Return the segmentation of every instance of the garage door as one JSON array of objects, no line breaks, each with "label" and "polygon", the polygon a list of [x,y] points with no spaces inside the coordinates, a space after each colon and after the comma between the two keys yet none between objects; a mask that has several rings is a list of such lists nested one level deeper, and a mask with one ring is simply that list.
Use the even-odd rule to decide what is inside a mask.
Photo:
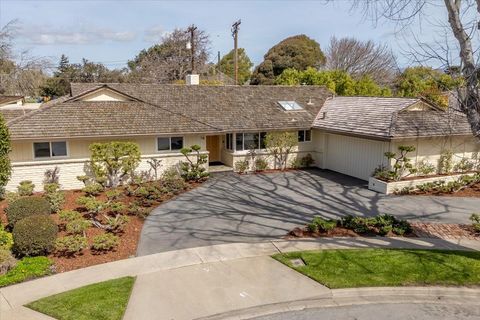
[{"label": "garage door", "polygon": [[384,160],[384,154],[386,146],[385,142],[338,135],[327,135],[326,162],[325,168],[364,180],[368,180],[375,168],[382,164]]}]

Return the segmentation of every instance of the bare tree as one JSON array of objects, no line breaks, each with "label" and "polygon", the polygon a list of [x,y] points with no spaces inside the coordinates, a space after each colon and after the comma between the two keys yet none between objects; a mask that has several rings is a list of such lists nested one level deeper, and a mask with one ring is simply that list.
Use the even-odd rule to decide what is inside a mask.
[{"label": "bare tree", "polygon": [[382,84],[388,84],[392,81],[395,74],[398,69],[396,63],[395,57],[387,45],[376,44],[372,41],[363,41],[353,38],[344,38],[338,39],[332,36],[327,53],[327,61],[326,68],[334,70],[341,70],[346,72],[357,78],[368,75],[376,82]]},{"label": "bare tree", "polygon": [[[132,82],[169,83],[184,79],[187,73],[191,71],[191,50],[187,48],[187,44],[190,40],[190,34],[183,29],[175,29],[174,31],[163,38],[160,43],[140,52],[133,60],[128,63],[131,72],[128,80]],[[195,62],[197,71],[202,72],[206,67],[209,54],[209,46],[210,42],[208,34],[202,30],[196,30],[194,34]]]},{"label": "bare tree", "polygon": [[[457,88],[456,96],[458,100],[458,107],[466,115],[471,127],[474,136],[480,139],[480,96],[478,78],[478,48],[474,48],[474,40],[480,26],[478,22],[480,11],[480,0],[444,0],[442,4],[438,1],[418,0],[354,0],[353,9],[361,9],[367,19],[371,19],[375,24],[382,19],[387,19],[397,23],[397,32],[406,32],[415,22],[429,23],[446,31],[439,35],[442,39],[436,39],[431,42],[420,42],[416,36],[411,37],[417,43],[417,48],[412,52],[412,56],[425,60],[438,60],[444,68],[451,68],[451,54],[455,51],[458,58],[457,62],[460,67],[460,75],[464,80],[464,85]],[[448,16],[448,21],[431,21],[428,17],[428,11],[437,6],[443,6]],[[410,34],[416,34],[410,30]]]}]

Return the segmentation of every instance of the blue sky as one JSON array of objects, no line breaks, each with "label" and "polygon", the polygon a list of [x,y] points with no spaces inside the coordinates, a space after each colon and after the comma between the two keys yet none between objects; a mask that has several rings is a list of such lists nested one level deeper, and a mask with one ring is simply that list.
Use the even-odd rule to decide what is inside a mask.
[{"label": "blue sky", "polygon": [[[315,1],[138,1],[23,1],[0,0],[0,26],[13,19],[19,19],[20,27],[15,44],[17,50],[28,49],[33,56],[45,56],[57,61],[62,53],[68,54],[71,62],[79,62],[83,56],[90,60],[105,63],[109,68],[122,67],[142,49],[150,46],[160,39],[161,35],[178,27],[185,27],[193,23],[211,35],[211,60],[216,59],[216,52],[226,53],[234,46],[229,27],[237,19],[242,19],[239,38],[239,46],[246,48],[247,53],[256,64],[262,61],[262,57],[270,47],[288,36],[304,33],[318,41],[322,48],[326,48],[331,36],[343,37],[349,36],[364,40],[371,40],[388,44],[396,52],[401,64],[405,65],[407,61],[400,52],[404,45],[394,34],[394,26],[387,23],[374,28],[370,22],[363,20],[361,13],[350,11],[350,2],[346,0],[327,3],[321,0]],[[419,33],[428,38],[431,30],[419,29]],[[436,10],[430,14],[443,18],[442,11]]]}]

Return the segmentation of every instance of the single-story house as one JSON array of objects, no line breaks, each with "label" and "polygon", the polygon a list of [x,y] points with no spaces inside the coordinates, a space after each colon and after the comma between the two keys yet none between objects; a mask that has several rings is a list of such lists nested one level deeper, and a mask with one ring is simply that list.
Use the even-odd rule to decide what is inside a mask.
[{"label": "single-story house", "polygon": [[45,170],[60,167],[60,182],[63,188],[82,188],[82,183],[75,178],[85,174],[90,155],[89,145],[94,142],[126,140],[138,143],[142,154],[142,161],[138,170],[149,170],[147,160],[151,158],[162,159],[163,170],[185,159],[179,151],[183,146],[200,145],[203,153],[208,154],[210,164],[223,164],[233,168],[236,161],[246,159],[249,147],[257,148],[259,156],[268,157],[263,140],[268,131],[292,131],[298,133],[298,146],[290,158],[301,157],[310,154],[315,161],[315,166],[336,171],[365,180],[369,178],[376,167],[387,164],[383,152],[396,150],[399,144],[412,144],[416,146],[415,161],[422,159],[436,160],[445,148],[453,149],[456,158],[472,157],[480,147],[472,136],[465,115],[452,110],[444,111],[419,99],[360,97],[334,97],[326,88],[318,86],[212,86],[144,84],[77,84],[73,83],[70,96],[7,121],[12,141],[11,157],[13,172],[7,190],[14,190],[21,180],[30,180],[41,190]]}]

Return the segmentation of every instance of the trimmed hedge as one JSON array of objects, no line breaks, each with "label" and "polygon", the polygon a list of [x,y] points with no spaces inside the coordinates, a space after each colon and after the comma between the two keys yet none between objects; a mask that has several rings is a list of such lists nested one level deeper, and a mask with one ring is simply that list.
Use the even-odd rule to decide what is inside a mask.
[{"label": "trimmed hedge", "polygon": [[51,207],[48,201],[40,197],[24,197],[26,198],[21,198],[15,201],[6,208],[5,210],[10,227],[13,228],[17,222],[27,217],[37,215],[49,215],[51,212]]},{"label": "trimmed hedge", "polygon": [[14,241],[14,246],[13,248],[16,253],[22,256],[30,256],[43,255],[47,254],[53,250],[55,245],[55,241],[57,236],[58,228],[54,221],[49,216],[43,215],[35,215],[23,219],[17,222],[14,227],[12,232]]}]

